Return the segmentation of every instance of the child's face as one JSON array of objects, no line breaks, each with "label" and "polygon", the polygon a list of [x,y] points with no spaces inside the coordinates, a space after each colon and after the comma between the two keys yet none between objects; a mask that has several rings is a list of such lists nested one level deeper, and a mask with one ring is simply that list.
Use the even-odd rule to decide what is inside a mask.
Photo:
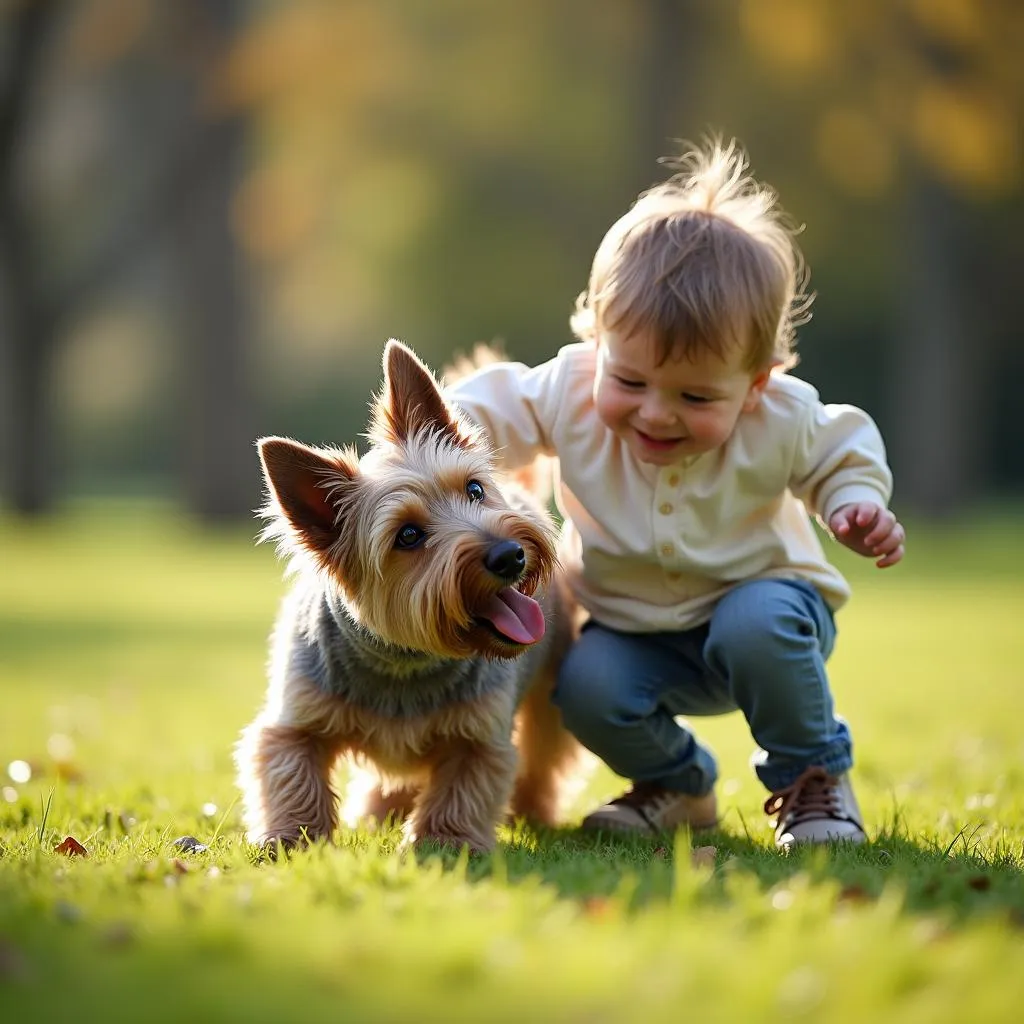
[{"label": "child's face", "polygon": [[658,366],[654,346],[642,336],[623,338],[611,331],[601,334],[594,392],[596,408],[601,421],[626,443],[638,460],[661,467],[720,447],[731,435],[741,414],[755,409],[770,375],[768,369],[756,373],[744,365],[744,353],[738,346],[725,361],[710,353],[690,359],[670,359]]}]

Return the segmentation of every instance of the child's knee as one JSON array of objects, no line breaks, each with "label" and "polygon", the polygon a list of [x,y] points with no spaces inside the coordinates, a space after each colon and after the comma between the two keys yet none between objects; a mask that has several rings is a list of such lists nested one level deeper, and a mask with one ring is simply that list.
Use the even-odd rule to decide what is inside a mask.
[{"label": "child's knee", "polygon": [[725,662],[766,663],[777,657],[790,658],[795,648],[806,647],[809,651],[818,647],[818,625],[801,594],[780,581],[756,581],[738,589],[722,600],[711,620],[705,655],[710,664],[718,668]]},{"label": "child's knee", "polygon": [[574,733],[588,721],[600,721],[606,718],[612,702],[612,696],[599,677],[590,676],[568,660],[563,666],[552,694],[552,700],[560,710],[566,727]]},{"label": "child's knee", "polygon": [[577,734],[598,725],[619,722],[629,717],[629,673],[604,659],[589,656],[583,649],[573,648],[563,664],[551,698],[561,711],[566,728]]}]

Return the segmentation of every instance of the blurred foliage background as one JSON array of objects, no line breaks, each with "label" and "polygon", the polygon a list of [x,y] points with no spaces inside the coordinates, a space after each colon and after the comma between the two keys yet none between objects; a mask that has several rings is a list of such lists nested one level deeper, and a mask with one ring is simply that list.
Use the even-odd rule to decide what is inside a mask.
[{"label": "blurred foliage background", "polygon": [[207,521],[248,515],[260,496],[254,438],[280,432],[311,442],[352,442],[363,428],[385,338],[400,336],[436,367],[480,340],[499,340],[516,359],[539,361],[570,340],[567,319],[602,234],[644,188],[663,176],[657,160],[711,130],[738,137],[797,222],[817,294],[814,319],[799,332],[800,372],[829,400],[858,403],[875,415],[888,439],[901,512],[939,516],[1024,488],[1024,428],[1017,391],[1024,367],[1020,290],[1024,267],[1021,128],[1024,99],[1024,5],[1016,0],[526,0],[513,5],[461,0],[0,0],[0,496],[22,514],[43,514],[78,494],[161,494]]}]

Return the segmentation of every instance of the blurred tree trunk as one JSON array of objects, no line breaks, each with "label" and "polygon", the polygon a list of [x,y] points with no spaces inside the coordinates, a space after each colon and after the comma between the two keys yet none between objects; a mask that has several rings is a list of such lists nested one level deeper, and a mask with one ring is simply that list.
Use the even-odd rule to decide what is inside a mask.
[{"label": "blurred tree trunk", "polygon": [[[187,383],[182,415],[190,505],[208,519],[249,513],[258,495],[244,362],[243,304],[235,270],[235,252],[228,223],[230,202],[243,140],[243,127],[237,119],[203,120],[196,94],[169,121],[155,108],[151,120],[181,137],[162,147],[154,144],[156,159],[134,158],[143,182],[86,255],[61,281],[44,274],[39,258],[43,250],[21,189],[20,152],[32,127],[29,107],[43,72],[46,45],[68,5],[52,0],[25,0],[8,12],[8,55],[0,90],[0,412],[10,504],[27,516],[51,510],[59,491],[52,371],[59,335],[156,237],[171,237],[180,257],[182,306],[192,317],[183,327]],[[218,59],[238,24],[242,3],[180,3],[174,12],[199,30],[175,45],[187,61],[198,48],[211,60]],[[201,74],[196,93],[206,84]]]},{"label": "blurred tree trunk", "polygon": [[48,309],[31,228],[20,188],[18,153],[28,125],[29,109],[49,36],[63,5],[39,0],[20,4],[10,15],[7,67],[0,97],[0,317],[0,407],[3,415],[2,434],[6,441],[7,489],[12,507],[26,516],[50,510],[57,492],[51,380],[56,324]]},{"label": "blurred tree trunk", "polygon": [[[170,241],[180,296],[183,365],[181,375],[184,391],[181,406],[182,455],[185,492],[190,508],[204,520],[214,521],[250,515],[259,498],[257,465],[254,450],[254,424],[247,352],[247,305],[237,248],[231,226],[231,203],[244,156],[245,124],[240,116],[212,114],[196,124],[201,169],[181,207]],[[199,91],[208,83],[212,68],[239,29],[245,5],[235,0],[219,0],[189,7],[186,29],[203,53],[200,73],[189,78]],[[192,96],[193,109],[203,110],[202,96]]]},{"label": "blurred tree trunk", "polygon": [[[939,172],[925,165],[921,157],[910,155],[906,161],[909,171],[904,207],[906,214],[903,305],[889,385],[892,390],[889,402],[894,429],[891,444],[900,507],[930,516],[948,516],[977,497],[991,451],[986,432],[991,418],[983,396],[993,337],[968,309],[970,218],[966,199],[941,180]],[[896,22],[907,49],[925,70],[925,78],[954,91],[969,78],[973,58],[960,47],[930,36],[916,18],[902,16]]]},{"label": "blurred tree trunk", "polygon": [[696,92],[699,86],[699,49],[707,27],[704,5],[697,0],[645,0],[643,7],[644,32],[635,79],[637,83],[635,153],[635,192],[648,187],[662,177],[657,162],[659,158],[673,155],[677,148],[676,140],[682,137],[693,138],[691,112],[696,106]]},{"label": "blurred tree trunk", "polygon": [[964,287],[968,269],[960,265],[966,247],[967,217],[964,202],[922,169],[912,182],[906,202],[907,222],[905,237],[907,277],[903,291],[903,307],[889,379],[889,403],[893,432],[890,446],[898,491],[896,498],[899,507],[932,516],[951,515],[975,497],[986,471],[985,454],[990,450],[984,394],[987,371],[987,336],[982,324],[972,327]]}]

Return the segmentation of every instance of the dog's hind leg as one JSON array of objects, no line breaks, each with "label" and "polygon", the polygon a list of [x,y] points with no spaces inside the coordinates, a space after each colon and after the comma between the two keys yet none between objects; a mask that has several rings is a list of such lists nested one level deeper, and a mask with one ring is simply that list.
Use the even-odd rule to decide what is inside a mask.
[{"label": "dog's hind leg", "polygon": [[550,701],[554,681],[547,672],[537,678],[527,693],[517,714],[515,739],[520,761],[511,807],[513,817],[522,817],[534,823],[549,826],[556,824],[560,818],[563,782],[582,754],[581,746],[563,725],[560,710]]},{"label": "dog's hind leg", "polygon": [[293,727],[271,724],[258,719],[243,731],[235,753],[239,784],[243,795],[244,815],[250,841],[265,846],[280,842],[286,846],[330,836],[337,822],[337,798],[330,785],[330,774],[338,750],[323,737]]},{"label": "dog's hind leg", "polygon": [[415,788],[403,787],[386,791],[380,787],[376,787],[368,796],[366,803],[365,815],[376,819],[379,823],[383,823],[390,817],[393,822],[399,822],[405,819],[412,811],[418,792]]},{"label": "dog's hind leg", "polygon": [[411,812],[419,791],[418,786],[396,782],[388,784],[376,772],[353,764],[345,793],[341,816],[345,825],[355,828],[373,818],[380,825],[389,820],[396,823],[404,820]]},{"label": "dog's hind leg", "polygon": [[577,773],[583,759],[584,750],[563,724],[561,713],[551,699],[560,666],[576,634],[575,605],[563,578],[557,577],[551,581],[549,595],[554,611],[545,660],[530,682],[517,712],[515,742],[519,752],[520,762],[511,808],[513,818],[522,817],[534,823],[551,826],[557,823],[565,807],[569,778]]}]

